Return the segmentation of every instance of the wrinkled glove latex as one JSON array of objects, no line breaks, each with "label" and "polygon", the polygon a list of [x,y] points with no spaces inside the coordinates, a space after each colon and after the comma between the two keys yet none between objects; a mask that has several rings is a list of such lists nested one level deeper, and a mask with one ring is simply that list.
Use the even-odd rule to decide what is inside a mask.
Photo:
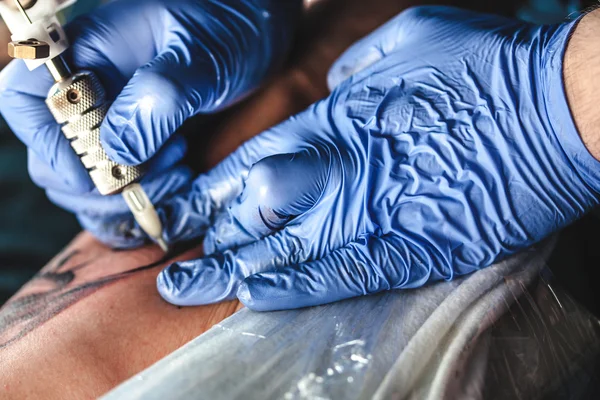
[{"label": "wrinkled glove latex", "polygon": [[[118,0],[69,25],[67,31],[73,46],[65,55],[75,70],[90,70],[99,76],[111,99],[115,99],[101,128],[101,138],[104,149],[113,160],[126,165],[137,165],[152,159],[147,165],[149,172],[142,184],[155,203],[185,187],[192,179],[190,171],[179,164],[186,151],[186,140],[173,134],[186,119],[196,114],[213,112],[230,104],[254,88],[282,56],[290,42],[295,11],[300,8],[301,1],[280,2],[276,0]],[[76,213],[82,225],[106,243],[123,247],[137,246],[143,242],[143,232],[137,230],[121,196],[101,197],[51,115],[44,101],[53,82],[48,72],[42,67],[30,73],[21,60],[11,62],[0,77],[0,110],[12,129],[29,148],[29,169],[32,179],[47,192],[50,199],[60,206]]]},{"label": "wrinkled glove latex", "polygon": [[[195,191],[170,202],[171,235],[187,236],[214,206],[236,198],[208,232],[204,242],[207,258],[172,264],[158,276],[158,290],[167,301],[182,305],[198,305],[237,297],[253,310],[275,310],[317,305],[390,289],[415,288],[434,281],[448,280],[480,269],[525,248],[580,217],[598,203],[600,187],[600,164],[589,154],[579,138],[566,101],[562,78],[562,59],[573,22],[555,26],[535,26],[508,19],[444,7],[425,7],[408,10],[348,50],[330,70],[329,83],[336,87],[330,96],[301,114],[251,140],[195,185]],[[243,183],[237,176],[249,169],[240,197],[236,197]]]}]

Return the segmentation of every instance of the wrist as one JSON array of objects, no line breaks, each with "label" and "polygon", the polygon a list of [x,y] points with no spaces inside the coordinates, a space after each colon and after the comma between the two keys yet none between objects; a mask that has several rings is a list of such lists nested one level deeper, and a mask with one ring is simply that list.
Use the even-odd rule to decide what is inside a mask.
[{"label": "wrist", "polygon": [[[567,163],[573,172],[572,181],[559,183],[566,186],[584,185],[596,203],[600,192],[600,151],[592,145],[594,133],[592,128],[596,112],[587,97],[594,91],[595,78],[589,74],[594,72],[585,70],[589,63],[579,58],[573,60],[573,54],[590,51],[596,39],[588,39],[588,43],[583,43],[581,38],[590,34],[587,30],[587,23],[596,23],[597,13],[596,12],[573,21],[558,25],[540,27],[541,34],[533,46],[535,52],[539,52],[539,63],[535,73],[539,82],[532,96],[544,100],[537,107],[541,117],[542,126],[539,133],[547,134],[549,148],[546,156],[552,158],[552,163]],[[586,25],[580,25],[587,18]],[[585,125],[585,131],[580,130]],[[584,84],[589,85],[589,90]]]},{"label": "wrist", "polygon": [[598,107],[600,96],[600,53],[600,9],[596,9],[583,17],[574,30],[565,51],[563,70],[563,77],[566,95],[571,114],[579,135],[587,150],[596,160],[600,160],[600,113]]}]

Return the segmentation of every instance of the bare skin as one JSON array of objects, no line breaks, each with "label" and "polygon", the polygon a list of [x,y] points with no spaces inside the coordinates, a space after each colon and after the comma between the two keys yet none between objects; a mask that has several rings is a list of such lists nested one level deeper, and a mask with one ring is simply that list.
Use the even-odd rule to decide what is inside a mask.
[{"label": "bare skin", "polygon": [[571,38],[565,54],[564,67],[564,83],[571,112],[581,137],[586,147],[596,159],[600,161],[600,132],[597,128],[600,124],[600,114],[597,107],[597,97],[600,90],[600,84],[597,78],[600,72],[600,49],[597,44],[600,33],[600,8],[587,14],[579,23]]},{"label": "bare skin", "polygon": [[[95,398],[152,364],[239,309],[239,304],[234,302],[202,307],[179,309],[164,302],[156,292],[156,276],[165,263],[159,262],[161,254],[156,248],[150,247],[124,252],[115,252],[101,245],[85,232],[44,268],[43,272],[12,299],[0,312],[0,399],[70,399]],[[307,2],[307,16],[300,34],[301,40],[289,66],[254,96],[225,114],[224,123],[217,127],[208,144],[197,147],[205,150],[203,168],[209,168],[233,151],[242,142],[303,109],[327,94],[326,75],[331,64],[352,43],[409,6],[426,3],[420,0],[318,0]],[[182,259],[197,258],[201,253],[197,250],[181,255]],[[481,10],[499,6],[483,2],[473,2]],[[440,3],[469,6],[471,1],[449,1]],[[56,295],[66,295],[57,300]]]},{"label": "bare skin", "polygon": [[[93,398],[103,393],[147,367],[232,314],[241,306],[236,302],[193,308],[180,308],[169,305],[158,296],[155,289],[155,279],[164,263],[158,262],[163,254],[154,246],[131,251],[115,252],[100,244],[85,232],[53,260],[5,306],[0,314],[0,351],[3,359],[0,365],[0,392],[3,398],[40,398],[41,392],[46,399]],[[181,258],[199,256],[198,251],[190,251]]]}]

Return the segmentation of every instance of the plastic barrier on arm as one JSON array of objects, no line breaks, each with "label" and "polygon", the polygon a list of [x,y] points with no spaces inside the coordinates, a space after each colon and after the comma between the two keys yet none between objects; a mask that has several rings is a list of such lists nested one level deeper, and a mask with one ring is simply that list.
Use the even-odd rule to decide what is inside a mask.
[{"label": "plastic barrier on arm", "polygon": [[598,378],[593,369],[600,350],[600,322],[551,283],[552,278],[545,264],[555,243],[552,239],[503,262],[455,281],[436,284],[417,290],[395,291],[308,309],[267,313],[257,313],[244,309],[107,395],[105,399],[132,398],[154,399],[303,398],[333,399],[386,398],[412,399],[435,398],[479,398],[494,399],[537,398],[549,394],[568,399],[575,398],[592,385],[598,386]]}]

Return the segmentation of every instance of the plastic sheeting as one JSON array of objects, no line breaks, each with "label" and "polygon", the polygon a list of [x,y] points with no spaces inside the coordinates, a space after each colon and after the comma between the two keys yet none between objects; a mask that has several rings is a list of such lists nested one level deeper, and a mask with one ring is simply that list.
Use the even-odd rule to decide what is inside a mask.
[{"label": "plastic sheeting", "polygon": [[266,313],[254,313],[245,308],[190,343],[108,394],[105,398],[182,399],[278,398],[291,399],[355,399],[366,398],[429,399],[484,398],[489,399],[592,398],[598,389],[598,357],[600,346],[600,322],[552,284],[552,279],[545,265],[555,241],[550,240],[534,248],[464,278],[415,290],[397,291],[301,310]]}]

